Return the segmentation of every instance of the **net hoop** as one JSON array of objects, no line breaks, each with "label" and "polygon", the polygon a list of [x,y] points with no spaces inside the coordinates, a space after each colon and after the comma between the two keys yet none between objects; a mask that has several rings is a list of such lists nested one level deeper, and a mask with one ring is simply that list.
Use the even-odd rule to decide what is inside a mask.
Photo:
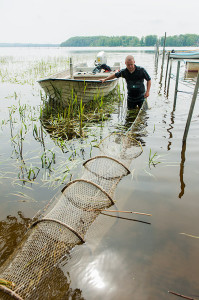
[{"label": "net hoop", "polygon": [[100,145],[107,139],[112,135],[119,135],[125,137],[127,137],[128,135],[128,140],[129,138],[137,143],[140,147],[143,153],[143,148],[140,142],[138,141],[134,138],[130,136],[129,136],[129,132],[127,132],[127,134],[120,133],[116,132],[114,132],[110,134],[103,139],[102,139],[98,145],[99,149],[100,147]]},{"label": "net hoop", "polygon": [[84,239],[70,226],[58,220],[49,218],[45,218],[38,220],[33,223],[30,227],[30,229],[34,227],[39,223],[44,222],[54,222],[65,227],[75,234],[81,241],[83,243],[85,243]]},{"label": "net hoop", "polygon": [[0,285],[0,291],[1,291],[7,294],[13,298],[17,300],[24,300],[24,299],[20,297],[17,293],[10,289],[2,285]]},{"label": "net hoop", "polygon": [[95,183],[88,180],[82,179],[77,179],[75,180],[74,180],[70,182],[67,184],[66,185],[61,191],[62,193],[71,185],[78,182],[84,182],[92,185],[98,189],[103,193],[106,195],[113,205],[115,204],[115,203],[109,194],[103,189],[98,185]]},{"label": "net hoop", "polygon": [[84,166],[90,161],[100,158],[106,158],[114,161],[121,165],[127,172],[127,174],[130,174],[130,171],[123,163],[116,159],[108,156],[103,155],[105,156],[102,155],[100,156],[96,156],[92,158],[89,159],[83,163],[83,167]]}]

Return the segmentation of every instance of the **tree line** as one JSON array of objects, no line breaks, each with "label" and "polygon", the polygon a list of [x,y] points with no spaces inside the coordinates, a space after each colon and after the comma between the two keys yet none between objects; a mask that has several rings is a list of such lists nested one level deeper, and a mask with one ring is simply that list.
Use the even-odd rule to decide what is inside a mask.
[{"label": "tree line", "polygon": [[[107,47],[126,47],[149,46],[153,46],[158,43],[162,47],[164,42],[164,37],[159,37],[156,35],[147,35],[147,36],[139,38],[135,36],[110,36],[112,37],[106,36],[82,36],[72,37],[60,44],[61,47],[98,47],[102,46]],[[182,34],[180,35],[168,36],[166,39],[166,46],[178,47],[181,46],[192,46],[196,47],[199,46],[199,35],[195,34]]]}]

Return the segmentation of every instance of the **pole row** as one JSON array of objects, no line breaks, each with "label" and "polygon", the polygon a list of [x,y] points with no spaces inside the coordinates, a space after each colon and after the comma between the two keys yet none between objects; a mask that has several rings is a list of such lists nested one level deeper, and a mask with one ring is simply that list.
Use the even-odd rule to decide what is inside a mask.
[{"label": "pole row", "polygon": [[[185,143],[187,138],[190,125],[194,108],[199,88],[199,71],[198,74],[192,99],[190,106],[189,112],[185,128],[182,142]],[[165,76],[164,89],[166,97],[168,98],[169,94],[170,83],[172,68],[173,62],[173,58],[170,57],[170,53],[168,53],[167,60],[166,71]],[[178,87],[179,82],[180,66],[180,60],[178,60],[177,67],[176,78],[175,87],[174,98],[173,107],[173,111],[175,111],[177,99],[177,93],[179,92]],[[160,79],[160,84],[161,86],[163,75],[164,63],[165,53],[166,37],[166,33],[165,31],[164,43],[163,47],[162,60],[161,70]],[[159,46],[157,42],[155,52],[155,62],[156,68],[158,64],[159,50]]]}]

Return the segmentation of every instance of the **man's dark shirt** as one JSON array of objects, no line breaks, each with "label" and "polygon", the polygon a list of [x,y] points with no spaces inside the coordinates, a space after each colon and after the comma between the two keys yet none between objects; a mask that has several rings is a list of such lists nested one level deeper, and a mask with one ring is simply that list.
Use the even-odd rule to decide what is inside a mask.
[{"label": "man's dark shirt", "polygon": [[128,101],[132,102],[136,102],[144,100],[145,88],[144,83],[144,79],[147,81],[151,80],[150,76],[149,75],[145,69],[141,67],[135,65],[135,71],[132,73],[131,74],[127,68],[123,69],[116,73],[115,74],[116,78],[117,78],[121,77],[126,79],[128,92]]}]

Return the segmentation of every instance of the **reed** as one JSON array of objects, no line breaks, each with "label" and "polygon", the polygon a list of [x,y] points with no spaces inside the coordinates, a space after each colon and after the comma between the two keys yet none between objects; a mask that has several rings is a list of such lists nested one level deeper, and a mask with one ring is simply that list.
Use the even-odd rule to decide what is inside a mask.
[{"label": "reed", "polygon": [[[64,57],[58,58],[54,58],[38,59],[31,63],[20,57],[18,62],[15,57],[5,57],[1,60],[0,81],[22,85],[27,84],[34,86],[34,91],[41,100],[41,105],[36,106],[25,104],[17,90],[7,99],[17,100],[13,105],[9,107],[9,116],[0,122],[2,130],[7,126],[10,131],[10,139],[12,151],[12,157],[11,162],[14,171],[9,173],[3,172],[0,179],[13,181],[15,186],[20,184],[24,186],[37,180],[41,184],[48,184],[54,186],[60,185],[66,178],[71,176],[71,170],[77,167],[82,160],[84,154],[82,150],[88,148],[87,156],[91,156],[97,140],[98,140],[98,123],[102,126],[104,121],[110,117],[110,113],[115,109],[114,105],[119,101],[117,93],[113,93],[106,97],[102,96],[98,93],[92,101],[86,104],[78,103],[77,95],[71,89],[71,98],[69,107],[63,108],[61,103],[52,104],[52,102],[37,86],[36,80],[42,77],[47,76],[60,70],[68,67],[69,60]],[[56,89],[55,93],[62,99],[62,93]],[[84,92],[86,92],[87,86],[85,83]],[[28,145],[33,145],[32,150]],[[81,142],[77,139],[81,136]],[[61,158],[63,153],[64,159]],[[88,138],[92,135],[92,139]],[[38,147],[38,142],[41,147]]]},{"label": "reed", "polygon": [[82,130],[83,118],[84,106],[82,102],[82,100],[81,98],[79,110],[79,114],[80,128],[79,133],[80,131],[80,135],[82,138],[83,134]]},{"label": "reed", "polygon": [[[38,58],[40,59],[31,62],[24,60],[19,61],[16,57],[8,56],[1,58],[1,63],[0,78],[2,82],[16,83],[22,85],[24,84],[35,85],[35,81],[42,77],[50,76],[53,73],[57,73],[60,69],[64,69],[68,68],[69,62],[69,58],[64,57],[48,57],[45,59]],[[18,66],[20,62],[20,69]]]},{"label": "reed", "polygon": [[153,155],[151,150],[151,148],[149,154],[149,158],[148,165],[151,170],[151,165],[155,167],[156,165],[162,163],[160,161],[156,160],[159,156],[158,155],[156,151]]},{"label": "reed", "polygon": [[50,149],[46,151],[41,155],[42,168],[49,169],[51,169],[51,165],[54,164],[55,164],[55,153],[51,150]]},{"label": "reed", "polygon": [[110,112],[114,110],[114,105],[118,98],[116,95],[112,94],[109,97],[99,96],[99,93],[95,96],[93,100],[83,105],[82,101],[78,102],[77,99],[77,95],[74,95],[74,91],[71,89],[71,97],[68,102],[68,107],[62,107],[61,102],[55,107],[51,104],[51,100],[43,100],[43,107],[40,114],[40,117],[42,124],[49,133],[55,138],[61,138],[70,139],[76,136],[80,136],[81,137],[85,135],[83,128],[88,125],[87,124],[95,122],[102,122],[101,124],[102,126],[103,121],[110,117]]}]

